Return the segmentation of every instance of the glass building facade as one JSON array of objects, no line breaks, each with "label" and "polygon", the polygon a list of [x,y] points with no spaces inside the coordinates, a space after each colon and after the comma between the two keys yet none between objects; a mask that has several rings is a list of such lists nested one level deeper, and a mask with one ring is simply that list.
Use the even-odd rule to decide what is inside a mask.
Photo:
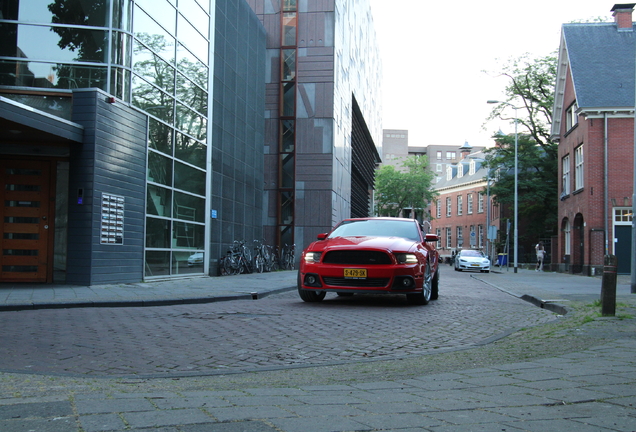
[{"label": "glass building facade", "polygon": [[[237,199],[254,203],[255,190],[262,201],[262,181],[250,177],[262,176],[265,35],[262,25],[243,0],[4,0],[0,5],[0,96],[37,109],[68,121],[74,117],[72,95],[76,89],[97,88],[147,115],[145,130],[147,144],[146,170],[144,278],[213,273],[210,257],[218,257],[227,238],[237,238],[232,228],[221,236],[211,231],[225,229],[221,224],[214,226],[213,214],[229,220],[238,216],[212,203],[214,172],[223,172],[226,191],[232,178],[230,171],[243,163],[240,153],[252,161],[243,171],[250,172],[240,182],[251,187],[251,194]],[[241,53],[236,62],[224,60],[223,78],[216,117],[212,114],[214,61],[231,55],[229,47]],[[230,165],[221,160],[212,168],[212,135],[217,127],[217,147],[227,148],[234,158]],[[252,211],[251,216],[258,219],[249,223],[248,234],[261,236],[261,213]],[[217,25],[224,37],[219,46],[213,47]],[[234,129],[243,131],[243,139],[237,139]],[[255,100],[244,94],[260,92]],[[246,149],[245,136],[251,141]],[[214,19],[221,10],[219,22]]]}]

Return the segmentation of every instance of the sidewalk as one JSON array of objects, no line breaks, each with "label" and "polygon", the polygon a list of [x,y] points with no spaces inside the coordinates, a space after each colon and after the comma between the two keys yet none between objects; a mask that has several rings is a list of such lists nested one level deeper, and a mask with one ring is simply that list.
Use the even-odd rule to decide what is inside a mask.
[{"label": "sidewalk", "polygon": [[[0,311],[84,307],[130,307],[204,303],[220,301],[263,298],[270,294],[296,289],[297,270],[218,277],[196,277],[150,282],[90,286],[4,283],[0,285]],[[592,277],[518,269],[518,273],[504,269],[485,274],[481,273],[469,273],[472,277],[520,298],[527,296],[547,304],[561,303],[569,301],[590,301],[599,300],[602,281],[600,276]],[[630,296],[630,275],[619,275],[616,298]],[[442,289],[444,273],[453,271],[451,266],[441,265]]]}]

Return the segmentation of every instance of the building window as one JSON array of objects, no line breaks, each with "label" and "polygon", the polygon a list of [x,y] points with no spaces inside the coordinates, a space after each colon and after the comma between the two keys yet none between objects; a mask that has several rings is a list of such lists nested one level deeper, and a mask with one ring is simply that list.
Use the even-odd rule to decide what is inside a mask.
[{"label": "building window", "polygon": [[569,154],[562,158],[562,191],[563,195],[568,195],[570,192],[570,165]]},{"label": "building window", "polygon": [[584,156],[583,145],[581,145],[575,149],[575,190],[583,189],[584,185]]},{"label": "building window", "polygon": [[446,176],[446,180],[448,181],[452,180],[453,176],[452,171],[452,166],[448,165],[447,167]]},{"label": "building window", "polygon": [[631,223],[633,215],[632,214],[632,209],[630,208],[615,208],[614,213],[614,221],[619,223],[623,222],[624,223]]},{"label": "building window", "polygon": [[461,196],[457,196],[457,215],[460,216],[463,214],[463,196],[459,195]]},{"label": "building window", "polygon": [[484,211],[484,198],[482,194],[479,194],[478,197],[478,213],[483,213]]},{"label": "building window", "polygon": [[475,226],[473,225],[471,225],[469,229],[470,234],[469,235],[470,238],[469,241],[471,249],[476,247],[476,235]]},{"label": "building window", "polygon": [[568,131],[578,124],[578,115],[576,112],[578,108],[576,101],[566,110],[566,131]]},{"label": "building window", "polygon": [[467,213],[469,214],[473,214],[473,195],[472,193],[467,195]]},{"label": "building window", "polygon": [[452,198],[448,197],[446,199],[446,216],[449,217],[451,216],[451,199]]},{"label": "building window", "polygon": [[564,235],[564,255],[570,255],[571,251],[570,239],[571,229],[570,223],[568,219],[566,219],[565,222],[563,229]]},{"label": "building window", "polygon": [[442,172],[443,170],[443,164],[436,164],[436,172]]},{"label": "building window", "polygon": [[442,151],[437,151],[436,154],[436,159],[438,160],[442,160]]},{"label": "building window", "polygon": [[476,164],[475,160],[471,160],[470,163],[469,171],[469,175],[474,175],[476,171]]},{"label": "building window", "polygon": [[437,219],[441,218],[441,201],[439,198],[436,202],[436,217]]},{"label": "building window", "polygon": [[456,158],[456,152],[452,151],[447,151],[446,154],[446,159],[453,160],[457,159]]},{"label": "building window", "polygon": [[482,249],[484,246],[484,226],[482,225],[478,225],[478,248]]},{"label": "building window", "polygon": [[452,232],[450,227],[448,228],[446,228],[446,248],[449,248],[449,250],[452,246]]},{"label": "building window", "polygon": [[463,163],[462,165],[461,163],[457,165],[457,174],[458,178],[462,178],[464,174],[464,170]]},{"label": "building window", "polygon": [[441,238],[442,237],[441,232],[441,228],[437,228],[436,230],[436,234],[438,238],[436,245],[436,248],[439,249],[442,247],[442,243]]},{"label": "building window", "polygon": [[456,227],[457,237],[457,245],[458,247],[462,247],[463,245],[463,228],[462,226],[458,226]]}]

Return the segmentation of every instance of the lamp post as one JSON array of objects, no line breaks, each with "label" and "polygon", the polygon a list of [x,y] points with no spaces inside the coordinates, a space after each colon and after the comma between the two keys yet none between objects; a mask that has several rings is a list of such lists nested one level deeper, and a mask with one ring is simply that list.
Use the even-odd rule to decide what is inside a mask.
[{"label": "lamp post", "polygon": [[495,100],[488,100],[487,104],[501,104],[509,106],[515,110],[515,135],[514,158],[514,227],[513,231],[514,243],[514,273],[518,273],[518,116],[517,111],[519,108],[507,102]]}]

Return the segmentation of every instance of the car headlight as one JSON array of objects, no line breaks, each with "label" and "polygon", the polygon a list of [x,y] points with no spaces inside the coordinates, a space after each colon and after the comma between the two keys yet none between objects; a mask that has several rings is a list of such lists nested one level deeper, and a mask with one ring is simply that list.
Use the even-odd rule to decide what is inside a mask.
[{"label": "car headlight", "polygon": [[319,263],[322,252],[307,252],[304,257],[305,262],[308,263]]},{"label": "car headlight", "polygon": [[414,264],[418,262],[417,257],[415,254],[400,253],[402,254],[396,254],[396,258],[399,264]]}]

